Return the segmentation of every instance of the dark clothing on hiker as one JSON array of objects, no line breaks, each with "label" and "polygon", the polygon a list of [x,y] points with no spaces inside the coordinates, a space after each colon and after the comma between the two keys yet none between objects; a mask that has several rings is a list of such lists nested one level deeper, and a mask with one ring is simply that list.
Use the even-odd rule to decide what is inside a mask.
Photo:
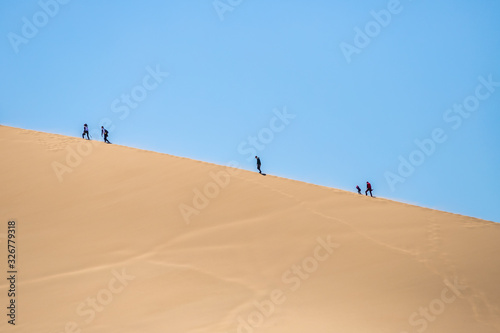
[{"label": "dark clothing on hiker", "polygon": [[256,156],[257,162],[257,168],[260,174],[262,174],[261,167],[261,163],[260,158]]},{"label": "dark clothing on hiker", "polygon": [[108,139],[108,131],[103,127],[101,127],[101,136],[104,136],[104,142],[109,143],[110,143]]},{"label": "dark clothing on hiker", "polygon": [[82,138],[84,138],[85,135],[87,135],[87,139],[90,140],[89,135],[88,127],[86,123],[84,126],[84,129],[82,134]]},{"label": "dark clothing on hiker", "polygon": [[356,186],[356,188],[358,192],[358,194],[361,194],[361,188],[358,186]]},{"label": "dark clothing on hiker", "polygon": [[367,197],[367,193],[370,192],[371,197],[373,197],[372,192],[372,188],[370,183],[368,181],[367,184],[367,191],[366,189],[365,194]]}]

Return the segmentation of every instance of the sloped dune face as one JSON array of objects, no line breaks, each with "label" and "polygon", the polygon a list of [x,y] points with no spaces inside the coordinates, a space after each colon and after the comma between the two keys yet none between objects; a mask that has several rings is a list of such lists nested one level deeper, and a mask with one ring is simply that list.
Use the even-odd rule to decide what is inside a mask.
[{"label": "sloped dune face", "polygon": [[[0,248],[2,332],[106,332],[235,332],[242,333],[265,332],[371,332],[500,332],[500,261],[500,228],[494,223],[280,178],[127,147],[0,126],[1,164]],[[8,263],[8,251],[14,249],[15,261]]]}]

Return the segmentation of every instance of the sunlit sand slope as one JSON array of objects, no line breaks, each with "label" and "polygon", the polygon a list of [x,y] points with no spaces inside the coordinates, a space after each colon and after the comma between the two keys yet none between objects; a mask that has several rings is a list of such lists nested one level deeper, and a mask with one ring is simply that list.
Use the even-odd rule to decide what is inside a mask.
[{"label": "sunlit sand slope", "polygon": [[[276,177],[157,153],[63,136],[0,126],[1,178],[0,203],[0,276],[1,332],[57,333],[66,332],[108,333],[145,332],[213,332],[352,333],[450,332],[457,333],[500,332],[500,227],[495,223]],[[9,223],[15,226],[15,296],[8,296],[12,285],[7,264]],[[15,302],[14,317],[8,316],[11,299]]]}]

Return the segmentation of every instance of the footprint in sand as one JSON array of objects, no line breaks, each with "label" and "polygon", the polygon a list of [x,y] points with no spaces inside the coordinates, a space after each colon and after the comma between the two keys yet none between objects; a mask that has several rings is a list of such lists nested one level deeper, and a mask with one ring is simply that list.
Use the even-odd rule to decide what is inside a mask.
[{"label": "footprint in sand", "polygon": [[[454,281],[459,276],[457,268],[443,248],[441,228],[434,218],[430,218],[427,230],[427,238],[426,251],[418,255],[417,260],[423,263],[433,272],[442,277],[443,281]],[[474,316],[477,321],[489,326],[493,327],[497,330],[500,330],[500,309],[492,305],[483,291],[473,287],[464,276],[460,276],[459,280],[462,287],[461,298],[468,302],[473,312]],[[465,224],[465,228],[470,228],[472,224],[469,225]]]},{"label": "footprint in sand", "polygon": [[80,142],[80,138],[64,138],[56,136],[48,136],[50,137],[43,136],[39,136],[37,139],[37,143],[46,147],[48,151],[52,151],[63,150],[70,145]]}]

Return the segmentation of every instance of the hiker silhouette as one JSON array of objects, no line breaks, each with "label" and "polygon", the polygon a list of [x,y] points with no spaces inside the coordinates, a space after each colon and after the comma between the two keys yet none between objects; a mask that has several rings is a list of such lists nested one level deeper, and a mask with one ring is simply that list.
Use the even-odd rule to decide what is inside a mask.
[{"label": "hiker silhouette", "polygon": [[261,167],[261,161],[259,157],[257,156],[255,156],[257,164],[257,168],[260,174],[262,174]]},{"label": "hiker silhouette", "polygon": [[367,193],[370,192],[370,196],[373,197],[372,192],[372,187],[371,185],[367,180],[366,184],[367,188],[365,192],[366,197],[367,195]]},{"label": "hiker silhouette", "polygon": [[87,140],[90,140],[89,135],[89,131],[88,126],[85,122],[83,131],[82,136],[83,139],[86,134],[87,136]]},{"label": "hiker silhouette", "polygon": [[108,143],[109,144],[112,142],[109,142],[108,137],[108,132],[102,125],[101,127],[101,137],[105,136],[104,137],[104,142]]}]

